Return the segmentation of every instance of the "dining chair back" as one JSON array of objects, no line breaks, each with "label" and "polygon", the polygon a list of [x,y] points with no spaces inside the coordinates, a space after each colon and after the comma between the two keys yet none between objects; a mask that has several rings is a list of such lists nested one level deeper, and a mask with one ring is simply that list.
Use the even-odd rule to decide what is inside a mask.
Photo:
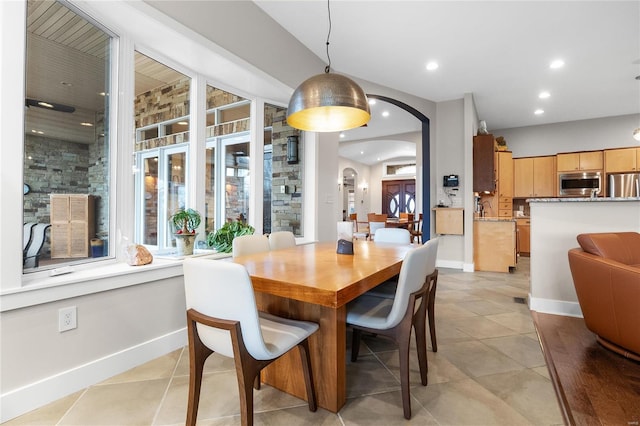
[{"label": "dining chair back", "polygon": [[411,235],[409,231],[405,229],[401,228],[381,228],[376,231],[375,240],[376,243],[389,243],[410,244],[411,240]]},{"label": "dining chair back", "polygon": [[275,250],[293,247],[296,245],[295,235],[290,231],[277,231],[271,233],[268,238],[269,242],[270,250]]},{"label": "dining chair back", "polygon": [[435,266],[438,243],[437,239],[432,239],[424,245],[408,252],[403,261],[399,276],[396,292],[393,299],[382,298],[365,294],[350,302],[347,307],[347,324],[353,328],[351,361],[356,362],[358,355],[362,331],[392,339],[399,347],[401,387],[404,417],[411,419],[411,408],[409,384],[409,355],[411,331],[414,328],[422,386],[426,386],[428,368],[426,352],[426,317],[430,292],[437,281],[437,270]]},{"label": "dining chair back", "polygon": [[370,239],[376,241],[376,236],[378,230],[386,228],[386,221],[381,222],[371,221],[373,222],[369,222],[369,229]]},{"label": "dining chair back", "polygon": [[423,215],[421,212],[418,217],[418,222],[416,226],[411,229],[410,230],[412,237],[412,242],[416,242],[421,243],[423,242],[423,231],[422,227],[423,223]]},{"label": "dining chair back", "polygon": [[[369,235],[368,223],[359,223],[357,220],[357,213],[353,213],[349,215],[349,219],[352,223],[353,227],[353,235],[354,239],[360,239],[364,240],[368,239]],[[362,227],[359,225],[363,225]]]},{"label": "dining chair back", "polygon": [[269,251],[270,249],[269,239],[265,235],[257,234],[246,235],[235,237],[232,242],[232,256],[235,257],[257,253]]},{"label": "dining chair back", "polygon": [[42,249],[46,240],[46,231],[52,226],[47,223],[37,223],[32,229],[32,233],[31,240],[25,251],[23,254],[23,268],[33,268],[38,267]]},{"label": "dining chair back", "polygon": [[234,359],[240,397],[242,425],[251,425],[253,421],[253,386],[259,388],[259,375],[261,370],[294,347],[298,347],[302,363],[309,409],[314,412],[317,407],[309,354],[308,337],[320,328],[315,323],[282,318],[258,311],[250,277],[245,267],[239,264],[209,259],[187,258],[183,263],[189,347],[190,370],[187,425],[195,425],[197,416],[204,363],[213,352]]}]

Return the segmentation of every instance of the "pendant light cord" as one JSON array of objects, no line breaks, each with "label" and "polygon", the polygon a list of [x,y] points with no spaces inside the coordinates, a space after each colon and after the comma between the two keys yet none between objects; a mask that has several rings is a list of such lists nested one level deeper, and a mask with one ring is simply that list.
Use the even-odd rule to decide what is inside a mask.
[{"label": "pendant light cord", "polygon": [[328,65],[325,68],[325,73],[329,73],[330,72],[331,62],[329,51],[329,47],[330,43],[329,41],[332,27],[331,16],[330,4],[330,0],[327,0],[328,17],[329,27],[327,36],[326,47],[326,52],[328,61]]}]

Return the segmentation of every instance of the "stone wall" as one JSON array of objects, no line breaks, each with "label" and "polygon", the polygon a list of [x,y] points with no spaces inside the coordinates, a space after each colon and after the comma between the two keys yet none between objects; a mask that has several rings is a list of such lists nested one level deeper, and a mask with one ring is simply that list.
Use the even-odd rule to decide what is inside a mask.
[{"label": "stone wall", "polygon": [[[302,221],[302,189],[304,162],[304,154],[303,145],[299,142],[298,149],[298,156],[299,162],[295,164],[287,164],[287,137],[300,135],[297,130],[287,125],[286,120],[286,109],[282,108],[273,115],[272,138],[272,191],[271,214],[272,219],[271,232],[282,231],[291,231],[297,236],[303,236]],[[282,193],[278,190],[283,186],[287,187],[289,193]]]}]

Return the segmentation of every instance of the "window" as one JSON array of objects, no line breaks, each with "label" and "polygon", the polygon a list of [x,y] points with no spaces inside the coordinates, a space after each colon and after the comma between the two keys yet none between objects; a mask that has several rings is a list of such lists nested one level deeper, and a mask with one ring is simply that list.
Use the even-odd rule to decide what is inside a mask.
[{"label": "window", "polygon": [[188,160],[189,156],[189,108],[191,79],[175,70],[139,52],[135,52],[135,65],[136,77],[135,86],[136,166],[136,216],[141,221],[136,224],[136,241],[161,251],[169,250],[176,245],[168,220],[174,212],[186,206]]},{"label": "window", "polygon": [[[250,176],[249,167],[250,149],[249,145],[250,133],[250,101],[241,97],[209,85],[206,91],[207,95],[206,128],[206,146],[205,219],[206,225],[205,229],[207,233],[220,228],[224,222],[238,220],[247,221],[249,212]],[[224,197],[216,197],[216,194],[224,194]]]},{"label": "window", "polygon": [[[114,38],[97,24],[61,3],[50,1],[28,0],[27,5],[27,48],[25,96],[24,179],[23,219],[24,223],[23,259],[24,273],[66,264],[74,264],[92,261],[97,257],[108,256],[111,224],[110,214],[110,169],[109,98],[111,75],[111,55]],[[55,197],[57,206],[54,212],[51,206]],[[83,207],[75,201],[85,199]],[[76,223],[81,216],[83,225]]]}]

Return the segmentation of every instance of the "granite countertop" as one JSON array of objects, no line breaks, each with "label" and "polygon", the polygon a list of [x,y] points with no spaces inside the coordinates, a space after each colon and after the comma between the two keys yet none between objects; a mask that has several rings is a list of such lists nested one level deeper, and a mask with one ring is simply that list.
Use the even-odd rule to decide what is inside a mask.
[{"label": "granite countertop", "polygon": [[474,221],[483,222],[515,222],[515,218],[492,217],[474,217]]},{"label": "granite countertop", "polygon": [[624,198],[620,197],[615,198],[613,197],[598,197],[594,198],[586,197],[578,197],[574,198],[565,197],[561,198],[533,198],[525,200],[530,203],[535,202],[621,202],[636,201],[640,201],[640,197],[628,197]]}]

